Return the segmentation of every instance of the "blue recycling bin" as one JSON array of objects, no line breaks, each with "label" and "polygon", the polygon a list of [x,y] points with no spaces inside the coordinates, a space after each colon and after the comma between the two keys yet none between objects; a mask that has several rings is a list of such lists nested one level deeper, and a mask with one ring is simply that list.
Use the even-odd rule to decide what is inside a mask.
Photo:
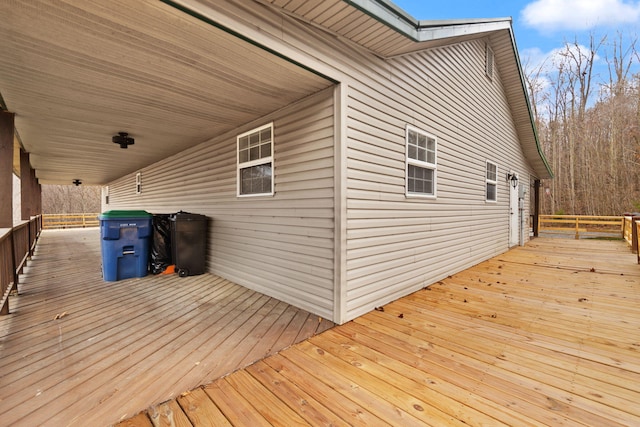
[{"label": "blue recycling bin", "polygon": [[135,210],[111,210],[103,213],[99,216],[101,231],[102,272],[104,281],[113,281],[146,276],[148,268],[150,238],[152,231],[151,223],[152,215],[145,211]]}]

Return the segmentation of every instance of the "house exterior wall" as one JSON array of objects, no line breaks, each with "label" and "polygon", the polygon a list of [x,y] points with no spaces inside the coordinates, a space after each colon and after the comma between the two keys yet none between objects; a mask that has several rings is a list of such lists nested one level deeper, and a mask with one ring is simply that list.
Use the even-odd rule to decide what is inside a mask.
[{"label": "house exterior wall", "polygon": [[[383,97],[373,86],[352,87],[349,95],[348,118],[347,253],[347,285],[346,318],[350,319],[509,249],[509,190],[505,175],[511,170],[519,174],[521,185],[529,188],[529,170],[522,153],[499,73],[490,80],[485,74],[485,40],[477,40],[434,49],[389,60],[378,71],[394,84]],[[435,198],[406,197],[405,192],[405,129],[409,124],[437,137],[437,181]],[[486,160],[498,165],[498,202],[485,202],[485,176]]]},{"label": "house exterior wall", "polygon": [[[180,210],[206,215],[209,219],[207,265],[210,272],[325,317],[332,318],[334,285],[334,205],[333,88],[317,94],[257,122],[240,127],[235,132],[215,138],[175,156],[131,174],[109,185],[109,205],[103,204],[103,210],[128,209],[144,209],[152,213],[172,213]],[[275,196],[237,198],[236,193],[236,136],[241,133],[273,121],[274,133]],[[142,192],[136,195],[136,172],[141,176]]]},{"label": "house exterior wall", "polygon": [[[484,76],[485,39],[469,41],[385,60],[348,41],[259,3],[246,1],[212,2],[189,0],[188,4],[222,25],[340,83],[334,97],[327,92],[257,123],[241,126],[236,133],[219,137],[166,161],[142,170],[142,195],[134,195],[135,173],[110,185],[111,208],[144,208],[152,212],[169,212],[181,209],[207,215],[214,220],[209,236],[209,271],[341,323],[509,249],[509,193],[505,176],[510,170],[520,174],[520,184],[529,188],[529,176],[533,172],[524,159],[498,69],[492,80]],[[235,194],[235,134],[274,120],[276,195],[270,199],[238,200]],[[408,124],[436,136],[438,143],[437,197],[433,200],[405,196],[405,132]],[[498,165],[498,202],[485,203],[485,168],[487,159]],[[529,218],[527,196],[525,218]]]}]

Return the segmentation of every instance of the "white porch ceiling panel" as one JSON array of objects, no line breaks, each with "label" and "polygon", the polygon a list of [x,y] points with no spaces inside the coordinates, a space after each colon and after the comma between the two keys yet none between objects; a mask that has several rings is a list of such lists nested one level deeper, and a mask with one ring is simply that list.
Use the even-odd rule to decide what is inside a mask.
[{"label": "white porch ceiling panel", "polygon": [[[8,110],[15,113],[16,128],[40,183],[68,183],[77,178],[88,184],[103,184],[260,117],[329,86],[331,82],[259,47],[161,2],[148,0],[59,0],[0,1],[0,93]],[[111,137],[121,131],[129,132],[136,144],[125,150],[111,142]]]}]

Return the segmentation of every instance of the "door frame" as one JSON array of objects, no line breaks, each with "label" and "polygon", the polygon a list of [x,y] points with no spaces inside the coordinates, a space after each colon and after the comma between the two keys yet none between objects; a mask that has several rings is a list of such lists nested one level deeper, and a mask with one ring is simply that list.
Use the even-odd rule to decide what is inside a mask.
[{"label": "door frame", "polygon": [[[509,247],[512,247],[520,245],[520,230],[519,207],[519,188],[521,184],[518,174],[510,170],[508,176],[507,184],[509,188]],[[515,176],[515,180],[511,177]]]}]

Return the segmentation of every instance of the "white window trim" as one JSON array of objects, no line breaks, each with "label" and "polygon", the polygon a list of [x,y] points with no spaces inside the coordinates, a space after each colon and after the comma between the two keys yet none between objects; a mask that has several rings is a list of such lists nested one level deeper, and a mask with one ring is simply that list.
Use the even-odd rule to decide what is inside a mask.
[{"label": "white window trim", "polygon": [[[236,177],[237,197],[241,198],[258,197],[273,196],[274,194],[275,171],[274,154],[274,148],[275,142],[273,121],[264,125],[250,130],[236,136],[236,164],[237,170]],[[248,135],[259,132],[267,128],[271,128],[271,149],[270,156],[246,162],[241,164],[239,159],[240,153],[239,146],[241,138]],[[271,189],[269,193],[241,194],[241,170],[247,168],[267,163],[271,163],[271,170],[272,174],[271,179]]]},{"label": "white window trim", "polygon": [[140,194],[142,193],[141,174],[139,171],[136,175],[136,194]]},{"label": "white window trim", "polygon": [[[409,198],[437,199],[437,183],[438,143],[437,137],[421,129],[411,125],[407,125],[405,131],[405,196]],[[413,131],[422,134],[435,141],[435,162],[433,163],[424,162],[419,160],[409,158],[409,131]],[[408,173],[409,165],[412,165],[433,170],[434,171],[433,184],[433,194],[417,193],[409,192]]]},{"label": "white window trim", "polygon": [[[491,162],[493,161],[486,160],[485,165],[485,169],[484,173],[485,179],[485,187],[484,191],[485,195],[485,202],[490,203],[497,203],[498,199],[498,175],[499,177],[498,167],[497,163]],[[486,188],[487,184],[491,184],[495,185],[495,190],[496,188],[495,194],[496,200],[491,200],[487,198],[487,192]],[[487,170],[489,164],[494,165],[496,172],[496,180],[490,180],[487,176]]]}]

